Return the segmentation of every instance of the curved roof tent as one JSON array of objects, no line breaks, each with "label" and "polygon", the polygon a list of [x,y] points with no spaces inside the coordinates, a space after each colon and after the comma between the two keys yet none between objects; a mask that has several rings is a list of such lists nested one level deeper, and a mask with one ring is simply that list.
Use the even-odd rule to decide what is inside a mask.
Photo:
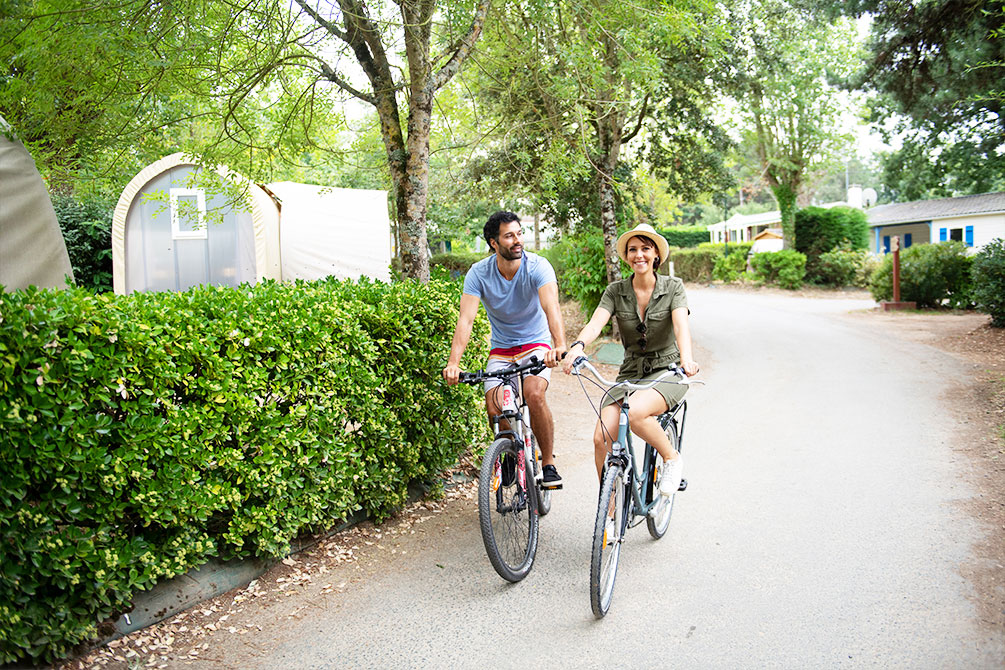
[{"label": "curved roof tent", "polygon": [[36,286],[42,288],[66,288],[66,277],[73,281],[73,273],[65,244],[48,191],[29,152],[4,119],[0,116],[0,283],[7,291]]},{"label": "curved roof tent", "polygon": [[[326,277],[353,278],[365,275],[386,281],[390,278],[390,233],[386,191],[332,188],[289,182],[257,185],[225,168],[216,168],[218,175],[247,188],[250,206],[247,211],[228,202],[226,195],[209,193],[191,184],[190,177],[203,168],[180,152],[149,165],[132,179],[120,197],[113,219],[112,238],[114,292],[127,293],[137,290],[181,290],[200,284],[235,286],[265,280],[317,279]],[[222,221],[198,225],[186,223],[187,216],[178,216],[186,199],[200,214],[212,210],[222,213]],[[168,193],[170,202],[144,200],[144,194]]]}]

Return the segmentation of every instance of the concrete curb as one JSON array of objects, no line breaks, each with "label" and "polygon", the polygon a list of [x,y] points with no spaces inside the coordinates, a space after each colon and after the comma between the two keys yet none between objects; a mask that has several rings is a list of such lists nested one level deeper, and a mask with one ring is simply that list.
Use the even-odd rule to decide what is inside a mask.
[{"label": "concrete curb", "polygon": [[[184,574],[156,584],[153,589],[135,594],[133,611],[121,616],[114,624],[114,633],[95,642],[94,646],[99,647],[128,634],[157,623],[198,604],[234,589],[243,587],[277,564],[280,560],[265,560],[253,558],[227,561],[213,560]],[[367,520],[368,516],[360,511],[325,533],[294,539],[289,555],[294,555],[314,546],[323,540]],[[408,504],[413,503],[425,497],[432,488],[432,483],[413,483],[408,486]],[[444,481],[444,488],[449,488],[474,479],[460,473],[453,473],[452,479]]]}]

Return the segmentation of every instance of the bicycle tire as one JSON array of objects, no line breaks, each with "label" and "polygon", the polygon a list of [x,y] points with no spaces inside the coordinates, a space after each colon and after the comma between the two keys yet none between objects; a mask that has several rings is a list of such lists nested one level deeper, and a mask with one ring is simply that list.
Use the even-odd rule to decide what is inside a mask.
[{"label": "bicycle tire", "polygon": [[[670,523],[676,493],[668,498],[660,495],[658,488],[658,475],[665,462],[656,449],[647,443],[646,448],[653,453],[652,467],[648,477],[647,502],[655,498],[659,499],[655,506],[647,517],[647,527],[651,536],[657,540],[663,537],[667,531]],[[673,421],[667,421],[664,429],[672,447],[678,450],[679,446],[676,425]]]},{"label": "bicycle tire", "polygon": [[[518,458],[522,457],[522,446],[508,438],[501,438],[493,442],[484,456],[479,479],[479,518],[481,533],[488,558],[498,574],[507,581],[516,582],[525,578],[532,568],[536,553],[538,538],[539,519],[536,508],[537,502],[532,485],[529,491],[520,484],[520,477],[516,474]],[[512,476],[504,475],[504,468],[508,469],[507,458],[512,459],[514,472]],[[532,467],[527,469],[525,478],[532,476]]]},{"label": "bicycle tire", "polygon": [[591,606],[595,616],[600,619],[607,614],[611,604],[624,532],[626,527],[625,518],[627,507],[625,498],[624,471],[620,466],[613,465],[608,467],[602,483],[595,524],[591,555],[590,583]]},{"label": "bicycle tire", "polygon": [[548,489],[544,489],[536,483],[538,471],[542,468],[539,449],[537,445],[536,437],[531,432],[531,438],[532,450],[535,455],[533,466],[534,468],[533,474],[535,483],[534,490],[537,496],[538,512],[541,517],[545,516],[550,512],[552,501],[552,490]]}]

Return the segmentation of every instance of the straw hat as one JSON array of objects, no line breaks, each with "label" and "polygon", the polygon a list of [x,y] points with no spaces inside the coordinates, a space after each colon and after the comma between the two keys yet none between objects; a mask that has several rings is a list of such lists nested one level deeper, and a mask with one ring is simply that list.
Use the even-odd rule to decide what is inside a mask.
[{"label": "straw hat", "polygon": [[629,240],[634,237],[639,236],[645,237],[653,241],[657,248],[661,264],[667,262],[669,255],[669,245],[665,238],[657,232],[651,225],[644,223],[640,223],[636,227],[621,234],[617,240],[616,246],[620,257],[627,263],[629,262],[626,256],[626,248]]}]

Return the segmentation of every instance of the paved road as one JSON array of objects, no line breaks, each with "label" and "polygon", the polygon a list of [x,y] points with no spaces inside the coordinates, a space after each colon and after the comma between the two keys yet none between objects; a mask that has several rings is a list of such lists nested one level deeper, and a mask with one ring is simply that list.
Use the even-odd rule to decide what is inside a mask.
[{"label": "paved road", "polygon": [[339,570],[348,585],[343,593],[314,603],[297,617],[257,621],[263,631],[253,636],[213,636],[213,667],[282,668],[443,667],[828,668],[991,668],[1005,665],[1005,638],[978,627],[971,585],[958,574],[983,530],[968,518],[962,504],[974,494],[959,476],[968,464],[950,449],[957,429],[940,398],[960,377],[952,358],[924,345],[889,341],[863,318],[847,318],[847,311],[872,307],[868,301],[821,300],[703,288],[689,289],[694,336],[705,356],[702,367],[709,387],[692,391],[685,450],[689,490],[680,497],[668,537],[652,542],[643,525],[629,532],[611,612],[602,622],[592,618],[588,593],[588,561],[597,486],[588,444],[593,421],[576,382],[558,374],[552,393],[554,406],[572,408],[558,416],[560,461],[567,483],[543,525],[537,564],[524,583],[509,586],[497,577],[485,557],[472,508],[428,520],[394,547]]}]

